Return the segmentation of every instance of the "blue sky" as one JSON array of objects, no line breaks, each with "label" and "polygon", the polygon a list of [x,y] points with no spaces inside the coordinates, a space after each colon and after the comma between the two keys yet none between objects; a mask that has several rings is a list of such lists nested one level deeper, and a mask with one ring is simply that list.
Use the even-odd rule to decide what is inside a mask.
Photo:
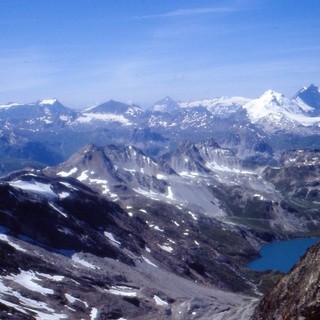
[{"label": "blue sky", "polygon": [[320,86],[320,2],[316,0],[117,0],[0,0],[0,104],[12,101],[26,102],[55,97],[67,106],[82,107],[112,99],[136,103],[147,106],[167,95],[177,100],[190,100],[210,97],[239,95],[255,98],[268,89],[273,89],[291,97],[300,87],[313,83]]}]

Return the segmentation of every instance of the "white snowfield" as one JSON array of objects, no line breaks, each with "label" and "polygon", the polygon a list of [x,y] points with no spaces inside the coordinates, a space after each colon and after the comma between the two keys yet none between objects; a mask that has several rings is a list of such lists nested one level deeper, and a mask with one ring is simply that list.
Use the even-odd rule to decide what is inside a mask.
[{"label": "white snowfield", "polygon": [[192,101],[178,103],[181,108],[190,108],[199,107],[201,106],[206,108],[210,111],[216,114],[230,113],[234,112],[239,109],[248,102],[251,100],[248,98],[234,96],[236,97],[226,97],[222,96],[224,97],[209,98],[207,99]]},{"label": "white snowfield", "polygon": [[122,115],[120,115],[109,113],[84,113],[78,118],[77,118],[76,122],[81,123],[89,123],[93,121],[113,122],[117,122],[125,126],[128,126],[132,124],[129,120]]}]

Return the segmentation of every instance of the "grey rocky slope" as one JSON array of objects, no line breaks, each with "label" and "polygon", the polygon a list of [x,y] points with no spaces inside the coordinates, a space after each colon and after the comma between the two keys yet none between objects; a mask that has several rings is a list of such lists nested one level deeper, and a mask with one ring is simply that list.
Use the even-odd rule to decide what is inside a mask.
[{"label": "grey rocky slope", "polygon": [[[1,203],[0,207],[1,223],[1,246],[0,307],[3,319],[72,319],[76,318],[111,319],[186,319],[198,318],[235,308],[249,301],[248,297],[233,294],[229,291],[251,293],[255,286],[254,279],[238,265],[247,260],[256,250],[242,237],[241,230],[235,227],[226,229],[225,234],[230,234],[243,248],[241,255],[234,254],[221,240],[209,236],[206,232],[220,232],[221,223],[215,221],[195,220],[188,214],[172,205],[137,199],[122,209],[117,203],[107,200],[78,181],[71,178],[50,178],[36,171],[26,171],[13,174],[1,181]],[[200,223],[205,224],[208,231],[201,230]]]}]

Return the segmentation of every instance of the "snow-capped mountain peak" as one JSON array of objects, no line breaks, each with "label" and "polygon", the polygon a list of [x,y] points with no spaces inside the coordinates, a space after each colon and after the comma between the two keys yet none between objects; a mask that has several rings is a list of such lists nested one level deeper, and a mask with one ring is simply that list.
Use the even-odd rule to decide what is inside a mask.
[{"label": "snow-capped mountain peak", "polygon": [[297,115],[301,116],[305,114],[304,110],[294,101],[287,98],[282,94],[272,90],[268,90],[258,98],[250,101],[244,105],[244,109],[246,109],[248,116],[252,123],[256,123],[263,118],[274,115],[280,116],[284,116],[290,118]]},{"label": "snow-capped mountain peak", "polygon": [[281,93],[279,93],[270,89],[269,89],[260,96],[261,101],[262,101],[265,103],[278,105],[278,106],[283,102],[285,98],[283,94]]},{"label": "snow-capped mountain peak", "polygon": [[165,112],[169,112],[169,113],[176,110],[180,108],[178,103],[168,96],[165,97],[165,98],[157,102],[152,106],[152,110],[154,111]]},{"label": "snow-capped mountain peak", "polygon": [[84,110],[85,113],[103,113],[118,114],[122,114],[129,113],[127,114],[137,113],[141,112],[141,108],[139,106],[135,105],[131,105],[113,100],[108,100],[110,101],[101,104],[95,105]]}]

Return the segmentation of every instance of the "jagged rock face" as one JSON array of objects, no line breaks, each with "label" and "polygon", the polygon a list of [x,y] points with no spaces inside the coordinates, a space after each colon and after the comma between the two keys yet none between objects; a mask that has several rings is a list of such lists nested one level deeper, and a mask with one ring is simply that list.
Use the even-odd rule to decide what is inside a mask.
[{"label": "jagged rock face", "polygon": [[210,139],[197,143],[193,143],[187,140],[182,143],[176,151],[167,154],[162,157],[162,163],[167,162],[176,172],[191,173],[189,172],[208,174],[211,170],[215,170],[215,168],[225,168],[240,169],[241,164],[240,160],[235,156],[231,150],[221,148],[214,139]]},{"label": "jagged rock face", "polygon": [[132,146],[128,146],[124,147],[111,145],[104,147],[98,147],[94,145],[88,145],[75,154],[66,162],[53,169],[47,168],[46,173],[56,176],[69,177],[73,177],[83,182],[99,191],[103,194],[111,194],[115,188],[124,188],[124,193],[130,194],[130,190],[141,188],[147,192],[156,191],[162,193],[166,193],[167,184],[165,181],[157,179],[157,175],[168,175],[175,174],[174,170],[165,164],[161,165],[138,149]]},{"label": "jagged rock face", "polygon": [[293,268],[288,275],[284,276],[277,284],[262,300],[256,309],[251,319],[252,320],[316,320],[320,318],[320,292],[319,288],[320,284],[320,270],[319,266],[320,252],[320,242],[318,244],[309,249],[305,255]]}]

